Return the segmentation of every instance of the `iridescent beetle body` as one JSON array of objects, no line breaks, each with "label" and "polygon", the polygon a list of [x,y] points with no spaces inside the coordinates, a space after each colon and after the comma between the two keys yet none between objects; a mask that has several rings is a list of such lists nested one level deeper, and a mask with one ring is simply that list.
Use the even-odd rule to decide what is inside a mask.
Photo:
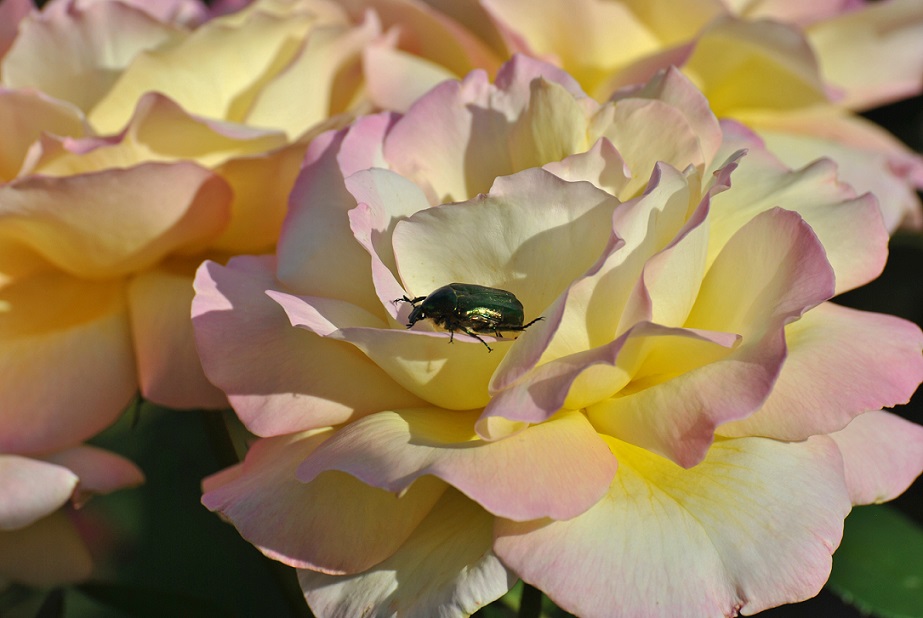
[{"label": "iridescent beetle body", "polygon": [[409,316],[407,327],[411,328],[418,320],[430,319],[437,325],[450,332],[450,344],[454,339],[454,332],[461,331],[472,336],[482,342],[489,351],[493,349],[476,333],[493,333],[499,338],[501,331],[522,331],[543,318],[539,317],[524,325],[524,307],[514,294],[505,290],[473,284],[453,283],[439,288],[428,295],[411,299],[405,296],[394,302],[408,302],[414,307]]}]

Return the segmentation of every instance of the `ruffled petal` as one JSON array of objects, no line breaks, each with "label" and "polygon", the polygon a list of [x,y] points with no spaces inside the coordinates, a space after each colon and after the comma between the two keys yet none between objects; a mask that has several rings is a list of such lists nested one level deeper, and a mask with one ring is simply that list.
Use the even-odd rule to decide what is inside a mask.
[{"label": "ruffled petal", "polygon": [[614,474],[616,465],[609,450],[581,413],[565,413],[542,424],[530,427],[510,438],[493,442],[480,441],[472,430],[478,413],[450,412],[433,408],[374,414],[344,428],[322,445],[299,467],[298,478],[308,483],[327,470],[342,470],[371,485],[395,492],[407,491],[417,479],[430,475],[443,479],[493,514],[519,521],[544,517],[567,519],[584,511],[602,497]]},{"label": "ruffled petal", "polygon": [[330,433],[322,432],[265,439],[256,442],[233,474],[223,472],[204,480],[203,504],[232,522],[243,537],[268,556],[297,568],[307,568],[331,574],[359,573],[372,567],[393,554],[413,532],[437,502],[445,489],[444,483],[433,478],[422,479],[399,497],[380,489],[371,487],[342,472],[327,472],[308,484],[296,479],[296,468]]},{"label": "ruffled petal", "polygon": [[376,607],[378,615],[427,618],[432,616],[465,617],[503,595],[515,583],[517,576],[506,569],[491,550],[494,519],[476,504],[453,490],[448,490],[402,546],[390,557],[369,571],[351,576],[332,576],[305,570],[298,571],[298,578],[312,612],[320,616],[356,616]]},{"label": "ruffled petal", "polygon": [[923,427],[884,411],[872,411],[858,416],[845,429],[829,435],[837,445],[843,457],[846,481],[852,503],[858,505],[886,502],[902,494],[923,471]]},{"label": "ruffled petal", "polygon": [[[34,11],[20,26],[20,32],[3,61],[3,80],[5,85],[19,89],[34,89],[59,99],[71,102],[87,113],[111,89],[125,67],[142,51],[175,43],[181,36],[180,31],[168,24],[160,23],[144,11],[121,2],[93,2],[82,6],[74,3],[58,2],[42,12]],[[134,100],[126,111],[130,113]]]},{"label": "ruffled petal", "polygon": [[583,515],[564,522],[497,522],[495,550],[502,560],[526,581],[542,589],[562,608],[588,618],[610,616],[614,606],[625,616],[649,615],[655,598],[658,614],[701,616],[751,614],[773,606],[814,596],[826,581],[831,567],[831,555],[841,539],[843,520],[850,509],[839,453],[830,439],[814,438],[796,445],[754,438],[716,442],[701,465],[685,470],[644,450],[614,441],[611,445],[621,465],[607,497]]},{"label": "ruffled petal", "polygon": [[738,436],[759,435],[790,441],[802,440],[812,435],[835,432],[843,428],[857,415],[865,411],[907,402],[923,378],[923,334],[915,324],[888,315],[862,312],[825,302],[808,312],[799,320],[786,327],[787,357],[772,392],[759,411],[750,417],[723,425],[718,431],[723,435]]},{"label": "ruffled petal", "polygon": [[0,226],[5,236],[31,248],[63,271],[79,276],[96,278],[118,276],[149,267],[171,252],[196,252],[221,232],[229,217],[230,191],[224,182],[207,170],[187,161],[173,164],[149,163],[126,169],[113,169],[90,174],[58,178],[37,176],[13,182],[0,188]]},{"label": "ruffled petal", "polygon": [[197,292],[192,305],[193,324],[199,353],[207,378],[225,392],[240,417],[250,430],[259,435],[274,435],[342,423],[361,415],[384,408],[421,405],[422,401],[400,387],[364,355],[345,343],[324,338],[294,327],[277,303],[266,295],[267,290],[280,289],[273,277],[275,259],[242,256],[232,259],[226,268],[208,261],[199,268],[194,285]]}]

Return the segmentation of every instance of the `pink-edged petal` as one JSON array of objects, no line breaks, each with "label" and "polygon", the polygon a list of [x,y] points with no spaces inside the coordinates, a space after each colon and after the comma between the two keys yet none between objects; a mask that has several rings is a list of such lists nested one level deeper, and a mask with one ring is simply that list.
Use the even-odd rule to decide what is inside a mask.
[{"label": "pink-edged petal", "polygon": [[82,445],[45,456],[46,461],[65,467],[75,473],[79,478],[78,494],[74,501],[79,507],[92,494],[106,494],[124,488],[137,486],[144,482],[144,474],[134,463],[114,453],[92,446]]},{"label": "pink-edged petal", "polygon": [[784,326],[833,295],[833,274],[815,234],[798,214],[776,209],[757,216],[735,235],[709,269],[685,327],[710,331],[719,331],[741,334],[742,340],[731,355],[647,388],[627,393],[593,406],[590,411],[592,421],[600,431],[654,451],[686,467],[694,465],[704,458],[716,427],[720,424],[745,417],[759,408],[771,391],[785,359]]},{"label": "pink-edged petal", "polygon": [[831,106],[820,106],[815,108],[782,113],[748,113],[737,116],[757,130],[771,151],[790,167],[799,168],[825,156],[837,164],[837,177],[860,193],[871,192],[876,196],[887,229],[892,232],[903,223],[913,227],[923,225],[923,213],[915,190],[923,185],[923,159],[881,127],[856,115],[846,113]]},{"label": "pink-edged petal", "polygon": [[[484,406],[489,399],[487,384],[502,356],[498,354],[485,359],[486,351],[481,342],[467,335],[459,335],[454,342],[447,333],[413,332],[400,328],[386,328],[382,320],[353,305],[337,300],[313,297],[301,297],[270,290],[269,296],[281,306],[293,326],[305,329],[317,336],[347,342],[355,346],[391,378],[391,385],[380,387],[392,390],[404,389],[420,403],[425,402],[450,409],[465,410]],[[379,392],[371,398],[378,402],[377,409],[386,409],[390,407]],[[486,341],[502,348],[511,345],[512,341],[503,342],[487,336]]]},{"label": "pink-edged petal", "polygon": [[138,388],[124,287],[121,282],[96,282],[74,279],[61,274],[49,273],[24,279],[0,289],[0,452],[45,452],[72,445],[97,433],[114,421]]},{"label": "pink-edged petal", "polygon": [[29,525],[53,512],[65,504],[71,497],[77,486],[79,479],[74,472],[61,465],[14,455],[1,455],[0,460],[0,530],[6,531],[19,529]]},{"label": "pink-edged petal", "polygon": [[91,174],[58,178],[36,176],[13,182],[0,188],[0,226],[6,238],[13,238],[26,245],[66,272],[81,276],[98,278],[121,275],[151,266],[173,251],[186,252],[200,250],[223,229],[228,219],[231,194],[226,184],[211,172],[193,163],[181,162],[173,164],[148,163],[125,169],[113,169]]},{"label": "pink-edged petal", "polygon": [[370,310],[379,303],[371,282],[368,253],[355,241],[347,212],[356,207],[356,201],[346,188],[339,158],[348,138],[353,136],[350,160],[359,158],[364,163],[375,158],[373,153],[380,148],[381,134],[387,126],[389,117],[380,115],[361,119],[348,130],[325,133],[313,140],[308,150],[304,164],[289,198],[289,207],[278,244],[278,278],[282,283],[301,294],[321,295],[347,300]]},{"label": "pink-edged petal", "polygon": [[494,549],[506,565],[550,596],[562,608],[588,618],[610,616],[614,606],[625,616],[667,615],[718,616],[755,613],[772,606],[813,597],[827,580],[831,566],[831,555],[841,539],[843,521],[850,508],[839,453],[830,439],[816,438],[797,445],[752,438],[716,442],[701,465],[685,470],[644,450],[612,441],[620,467],[607,497],[581,516],[564,522],[497,522]]},{"label": "pink-edged petal", "polygon": [[923,471],[923,427],[884,411],[872,411],[858,416],[845,429],[829,435],[837,445],[842,455],[845,467],[845,476],[852,504],[859,505],[884,502],[892,499],[904,492]]},{"label": "pink-edged petal", "polygon": [[[508,177],[498,178],[490,193],[463,204],[448,204],[422,211],[395,226],[393,240],[395,257],[402,281],[410,296],[427,295],[437,288],[453,282],[473,283],[509,290],[524,304],[526,321],[534,319],[573,281],[593,265],[607,247],[611,234],[612,213],[617,205],[616,199],[588,183],[569,183],[542,169],[528,169]],[[567,260],[556,257],[561,247],[567,247]]]},{"label": "pink-edged petal", "polygon": [[856,197],[853,189],[838,180],[836,165],[826,158],[816,161],[799,170],[791,171],[779,163],[775,156],[763,149],[753,148],[741,160],[733,175],[732,188],[712,198],[712,217],[709,254],[711,260],[740,228],[760,213],[776,207],[798,212],[811,227],[822,243],[828,260],[836,273],[836,292],[840,293],[866,283],[879,275],[886,261],[888,235],[876,200],[870,194]]},{"label": "pink-edged petal", "polygon": [[204,481],[203,505],[232,522],[243,537],[268,556],[297,568],[306,568],[332,574],[356,573],[364,571],[392,555],[427,515],[445,489],[444,483],[433,478],[423,479],[399,497],[380,489],[368,486],[346,473],[329,472],[306,484],[296,479],[296,469],[331,433],[325,432],[261,439],[252,446],[239,472],[233,475],[222,474]]},{"label": "pink-edged petal", "polygon": [[842,13],[859,8],[866,4],[866,0],[815,0],[810,3],[805,3],[798,0],[762,0],[755,2],[751,0],[723,0],[734,11],[749,19],[772,19],[805,27],[825,19],[831,19]]},{"label": "pink-edged petal", "polygon": [[9,181],[16,177],[22,166],[28,150],[43,132],[56,135],[76,137],[85,134],[88,129],[76,109],[65,103],[50,98],[36,92],[0,89],[0,135],[5,136],[0,142],[0,180]]},{"label": "pink-edged petal", "polygon": [[196,351],[190,309],[194,294],[192,277],[183,273],[159,269],[145,272],[132,278],[128,287],[133,340],[135,345],[141,394],[144,398],[160,405],[175,408],[226,408],[228,404],[226,396],[206,378]]},{"label": "pink-edged petal", "polygon": [[59,99],[73,102],[86,112],[109,91],[127,65],[142,51],[175,42],[180,36],[180,31],[168,24],[160,23],[145,12],[121,2],[97,2],[84,6],[76,6],[72,3],[52,3],[54,10],[35,12],[22,22],[20,33],[4,59],[3,78],[6,85],[20,89],[35,89]]},{"label": "pink-edged petal", "polygon": [[224,267],[208,261],[197,272],[192,310],[196,341],[204,369],[209,380],[225,392],[243,422],[257,435],[273,435],[346,422],[352,418],[384,408],[419,405],[421,401],[400,387],[361,353],[348,344],[324,338],[294,327],[279,305],[266,295],[266,291],[280,288],[273,276],[276,261],[270,257],[235,257]]},{"label": "pink-edged petal", "polygon": [[469,499],[450,489],[444,493],[440,500],[407,540],[392,556],[368,571],[353,576],[335,576],[304,570],[298,571],[298,578],[310,608],[317,616],[357,616],[371,610],[383,615],[397,615],[409,617],[452,616],[465,617],[506,593],[518,578],[504,567],[491,550],[494,518]]},{"label": "pink-edged petal", "polygon": [[862,312],[825,302],[806,313],[797,321],[787,326],[785,331],[788,354],[778,379],[768,399],[753,416],[721,426],[719,433],[732,436],[761,435],[789,441],[802,440],[812,435],[840,430],[861,412],[907,402],[923,378],[923,335],[917,325],[889,315]]},{"label": "pink-edged petal", "polygon": [[597,187],[615,196],[622,196],[625,189],[631,177],[631,171],[610,140],[604,138],[599,138],[588,151],[568,156],[560,160],[545,164],[543,168],[561,178],[570,182],[585,180]]},{"label": "pink-edged petal", "polygon": [[526,429],[511,438],[489,442],[478,439],[473,430],[478,413],[447,411],[430,408],[373,414],[344,428],[322,445],[299,467],[298,477],[307,483],[326,470],[340,470],[355,476],[364,482],[394,492],[406,491],[417,479],[431,475],[439,477],[494,514],[518,521],[543,517],[566,519],[583,512],[603,496],[615,472],[616,463],[608,449],[581,413],[570,412]]},{"label": "pink-edged petal", "polygon": [[80,535],[65,513],[57,512],[27,527],[17,530],[0,532],[0,577],[27,585],[43,587],[83,581],[92,574],[92,558]]},{"label": "pink-edged petal", "polygon": [[816,51],[825,78],[844,94],[838,102],[853,109],[866,109],[918,94],[923,86],[923,13],[917,0],[890,0],[882,3],[866,3],[861,10],[849,12],[814,25],[808,31],[809,40]]}]

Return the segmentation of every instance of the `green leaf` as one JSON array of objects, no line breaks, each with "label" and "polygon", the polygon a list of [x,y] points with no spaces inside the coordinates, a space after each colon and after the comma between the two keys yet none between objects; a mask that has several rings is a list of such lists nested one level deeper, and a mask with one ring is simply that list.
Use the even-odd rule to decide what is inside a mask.
[{"label": "green leaf", "polygon": [[846,521],[844,540],[834,557],[833,567],[828,586],[845,600],[862,610],[884,618],[923,618],[923,529],[894,509],[884,506],[868,506],[854,509]]}]

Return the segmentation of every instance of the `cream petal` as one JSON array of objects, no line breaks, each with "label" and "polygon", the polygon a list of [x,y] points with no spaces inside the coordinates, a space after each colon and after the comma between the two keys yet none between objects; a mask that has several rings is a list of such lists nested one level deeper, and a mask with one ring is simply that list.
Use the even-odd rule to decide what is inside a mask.
[{"label": "cream petal", "polygon": [[716,442],[701,465],[685,470],[646,451],[613,441],[620,468],[607,496],[586,513],[568,521],[497,522],[494,550],[503,561],[526,581],[540,588],[562,608],[588,618],[610,616],[614,606],[625,616],[666,615],[715,616],[756,613],[766,608],[815,596],[827,579],[831,566],[831,555],[841,539],[843,521],[850,508],[839,453],[830,439],[813,438],[804,443],[790,444],[752,438]]},{"label": "cream petal", "polygon": [[298,578],[310,608],[318,616],[357,616],[375,607],[377,616],[400,616],[408,618],[428,618],[436,615],[446,617],[466,617],[506,593],[518,577],[506,569],[491,550],[494,518],[474,503],[453,490],[445,492],[433,509],[406,541],[392,556],[368,571],[353,576],[335,576],[304,570],[298,571]]},{"label": "cream petal", "polygon": [[443,66],[423,57],[396,49],[388,45],[369,45],[363,52],[363,65],[369,97],[378,108],[404,112],[408,111],[416,100],[420,98],[441,82],[451,79],[456,79],[457,75]]},{"label": "cream petal", "polygon": [[344,473],[328,472],[309,483],[300,482],[295,475],[296,468],[330,433],[322,432],[309,435],[295,435],[263,439],[252,446],[238,475],[206,479],[202,503],[232,522],[242,536],[268,556],[297,568],[309,568],[332,574],[357,573],[367,570],[393,554],[413,532],[430,511],[445,490],[445,484],[435,479],[423,479],[400,497],[367,485]]},{"label": "cream petal", "polygon": [[0,460],[0,530],[7,531],[20,529],[32,524],[63,506],[71,497],[76,489],[79,478],[75,473],[65,467],[51,463],[14,455],[1,455]]},{"label": "cream petal", "polygon": [[[68,3],[52,3],[53,10],[32,13],[20,26],[20,34],[3,60],[2,73],[4,86],[20,89],[33,89],[72,103],[87,113],[109,91],[125,67],[142,51],[175,44],[182,36],[179,30],[168,24],[160,23],[145,12],[121,2],[97,2],[85,7],[64,8]],[[134,101],[124,112],[130,113]]]}]

